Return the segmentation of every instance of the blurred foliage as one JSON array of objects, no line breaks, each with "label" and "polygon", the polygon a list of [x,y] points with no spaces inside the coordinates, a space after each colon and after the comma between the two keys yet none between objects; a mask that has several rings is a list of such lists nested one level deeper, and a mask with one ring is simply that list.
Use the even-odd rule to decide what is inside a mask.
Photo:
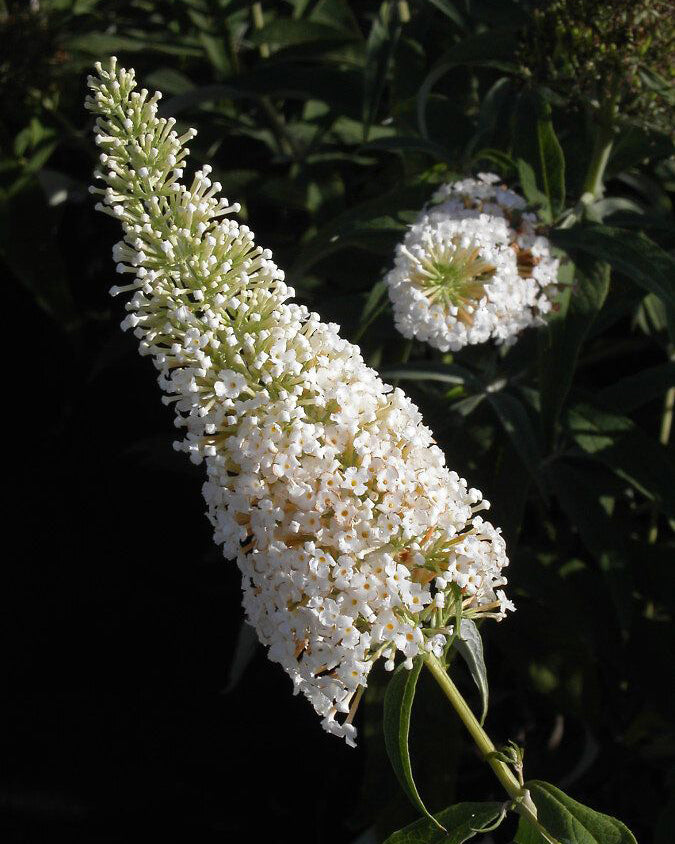
[{"label": "blurred foliage", "polygon": [[[626,54],[621,38],[560,29],[564,9],[585,15],[595,3],[480,0],[385,2],[326,0],[250,3],[239,0],[4,0],[0,5],[0,258],[16,339],[11,346],[40,385],[40,413],[18,473],[16,525],[28,550],[18,594],[40,614],[41,636],[27,651],[51,677],[44,655],[64,641],[62,603],[73,600],[72,634],[102,600],[111,618],[132,612],[134,634],[162,648],[135,608],[165,596],[155,621],[168,630],[178,617],[189,630],[183,652],[163,651],[158,668],[133,675],[154,702],[167,677],[187,696],[197,749],[180,746],[169,768],[180,788],[153,766],[151,783],[139,774],[119,794],[151,828],[155,817],[140,796],[145,793],[179,816],[172,794],[206,788],[205,804],[192,795],[180,821],[203,839],[245,829],[241,813],[254,804],[246,788],[228,789],[229,765],[255,777],[257,756],[269,747],[304,780],[256,796],[257,812],[278,840],[375,842],[415,818],[387,765],[381,723],[385,676],[376,670],[360,715],[361,748],[351,754],[318,732],[280,673],[259,654],[238,681],[239,706],[222,697],[240,613],[235,574],[213,554],[195,475],[170,449],[170,425],[129,338],[118,336],[119,313],[105,293],[114,279],[109,247],[119,238],[114,222],[95,214],[86,190],[97,157],[82,99],[91,63],[114,52],[146,86],[163,90],[163,112],[200,129],[192,147],[192,168],[206,160],[306,302],[362,346],[366,359],[414,396],[453,468],[487,493],[511,549],[510,593],[519,611],[504,624],[483,627],[491,688],[490,733],[525,744],[527,775],[550,779],[593,807],[621,817],[641,840],[667,844],[675,821],[675,738],[671,673],[675,504],[670,436],[674,399],[673,144],[664,101],[670,38],[663,3],[609,4],[649,15],[636,37],[638,53],[662,44],[656,67],[631,60],[631,102],[612,116],[605,190],[568,226],[583,191],[597,138],[597,94],[587,86],[592,58],[601,46],[612,52],[620,79]],[[548,326],[528,332],[509,350],[484,345],[446,356],[397,335],[382,280],[400,236],[438,183],[475,169],[494,170],[520,189],[553,225],[568,285]],[[478,762],[437,689],[423,676],[413,712],[411,747],[417,785],[429,809],[502,795]],[[23,787],[89,793],[90,807],[68,829],[100,841],[87,823],[112,811],[106,797],[88,792],[87,773],[48,751],[55,727],[39,705],[41,683],[16,658],[17,729],[5,748],[36,763],[9,767]],[[104,704],[114,643],[99,627],[86,652],[74,648],[61,706],[91,720]],[[92,741],[63,714],[66,738],[123,777],[133,764],[116,758],[102,723]],[[121,705],[139,708],[164,757],[180,718],[169,706],[144,709],[127,689]],[[539,71],[562,57],[584,69],[567,96]],[[296,793],[312,804],[312,823],[290,826],[288,803]],[[83,698],[80,669],[88,658],[104,661]],[[479,707],[468,671],[457,665],[457,682]],[[148,738],[132,730],[131,756]],[[177,502],[169,530],[164,496]],[[52,548],[69,549],[54,571]],[[124,687],[129,673],[118,665],[115,681]],[[650,91],[647,110],[636,107],[645,87]],[[283,781],[283,764],[270,760],[271,769]],[[563,46],[549,50],[551,31]],[[491,840],[509,840],[505,826]]]}]

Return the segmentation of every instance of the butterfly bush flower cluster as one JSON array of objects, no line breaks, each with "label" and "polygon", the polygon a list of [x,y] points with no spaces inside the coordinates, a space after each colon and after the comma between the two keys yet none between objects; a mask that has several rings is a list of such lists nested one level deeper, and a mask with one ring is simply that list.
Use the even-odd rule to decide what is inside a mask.
[{"label": "butterfly bush flower cluster", "polygon": [[125,238],[112,249],[118,272],[129,281],[110,292],[131,294],[123,327],[134,331],[142,354],[153,358],[165,403],[175,406],[175,424],[185,435],[174,446],[207,469],[203,491],[216,541],[241,570],[245,612],[272,660],[281,664],[314,707],[328,731],[354,742],[353,714],[374,662],[381,657],[390,671],[398,655],[411,668],[413,658],[424,651],[440,655],[449,642],[457,615],[501,618],[513,606],[504,593],[505,545],[499,531],[479,515],[489,504],[449,468],[418,411],[401,390],[384,384],[364,362],[358,348],[340,337],[337,327],[289,300],[294,294],[267,250],[255,245],[253,233],[227,216],[239,208],[219,196],[221,185],[211,181],[208,165],[197,171],[189,187],[182,180],[192,129],[179,136],[173,120],[157,117],[159,95],[137,90],[133,71],[118,68],[114,59],[91,79],[87,107],[97,114],[96,141],[101,151],[97,208],[121,221]]},{"label": "butterfly bush flower cluster", "polygon": [[513,342],[520,331],[541,321],[541,315],[551,310],[558,270],[558,260],[552,256],[548,239],[538,233],[535,215],[527,211],[524,199],[500,184],[497,175],[480,173],[477,179],[467,179],[442,186],[433,197],[432,204],[411,227],[396,252],[395,265],[386,277],[397,329],[407,338],[417,338],[445,352],[493,339],[499,344]]}]

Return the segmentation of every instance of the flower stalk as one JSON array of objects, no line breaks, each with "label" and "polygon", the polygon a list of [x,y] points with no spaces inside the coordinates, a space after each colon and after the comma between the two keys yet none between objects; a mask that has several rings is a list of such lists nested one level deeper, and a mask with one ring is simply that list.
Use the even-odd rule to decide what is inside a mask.
[{"label": "flower stalk", "polygon": [[469,706],[449,676],[442,662],[434,654],[424,655],[424,663],[457,713],[480,751],[483,758],[491,768],[511,799],[513,808],[532,825],[550,842],[556,841],[543,828],[537,818],[537,810],[528,791],[505,762],[498,758],[496,747],[471,710]]}]

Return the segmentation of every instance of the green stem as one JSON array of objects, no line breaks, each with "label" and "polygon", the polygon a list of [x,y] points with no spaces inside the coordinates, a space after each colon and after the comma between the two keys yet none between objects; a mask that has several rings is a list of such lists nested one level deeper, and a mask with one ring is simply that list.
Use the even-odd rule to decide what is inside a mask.
[{"label": "green stem", "polygon": [[444,666],[438,658],[430,654],[423,657],[426,666],[457,713],[486,761],[492,769],[509,796],[514,802],[514,809],[525,818],[549,841],[554,841],[537,820],[537,810],[527,790],[518,780],[508,765],[492,756],[496,749],[494,744],[477,719],[446,671]]}]

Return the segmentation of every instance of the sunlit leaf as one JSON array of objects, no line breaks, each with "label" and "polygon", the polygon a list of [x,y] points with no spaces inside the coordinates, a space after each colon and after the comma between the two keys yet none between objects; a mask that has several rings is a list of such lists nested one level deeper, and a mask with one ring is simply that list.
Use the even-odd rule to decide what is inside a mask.
[{"label": "sunlit leaf", "polygon": [[[562,791],[549,783],[538,781],[528,781],[526,785],[537,808],[538,820],[547,832],[562,844],[637,844],[636,839],[624,824],[612,817],[593,810],[571,798]],[[531,838],[516,838],[519,844],[532,841]]]}]

